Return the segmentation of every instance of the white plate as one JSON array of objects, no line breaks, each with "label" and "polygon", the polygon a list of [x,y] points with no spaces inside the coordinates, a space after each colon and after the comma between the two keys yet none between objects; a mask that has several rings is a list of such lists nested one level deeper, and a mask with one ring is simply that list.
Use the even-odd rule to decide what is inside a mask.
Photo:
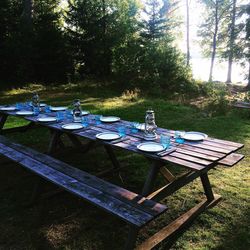
[{"label": "white plate", "polygon": [[44,103],[40,103],[40,107],[45,107],[47,105]]},{"label": "white plate", "polygon": [[192,132],[186,132],[183,137],[185,140],[194,141],[200,141],[206,139],[208,136],[205,134],[204,133],[191,131]]},{"label": "white plate", "polygon": [[58,120],[54,117],[41,117],[37,119],[37,121],[42,122],[53,122]]},{"label": "white plate", "polygon": [[82,124],[80,123],[69,123],[61,126],[63,127],[61,128],[68,130],[75,130],[79,129],[84,128]]},{"label": "white plate", "polygon": [[146,143],[142,143],[138,145],[137,144],[137,148],[142,151],[147,152],[154,153],[162,151],[165,149],[163,145],[159,143],[153,142],[144,142]]},{"label": "white plate", "polygon": [[16,113],[17,115],[26,116],[30,116],[34,114],[32,111],[17,111]]},{"label": "white plate", "polygon": [[51,109],[50,107],[51,111],[64,111],[68,109],[68,107],[51,107]]},{"label": "white plate", "polygon": [[82,116],[87,115],[91,112],[88,111],[83,111],[81,112]]},{"label": "white plate", "polygon": [[11,106],[9,107],[1,107],[0,110],[3,111],[15,111],[16,109],[16,107]]},{"label": "white plate", "polygon": [[110,122],[116,122],[120,120],[120,118],[119,117],[111,116],[105,116],[107,117],[103,116],[100,118],[100,121],[109,123]]},{"label": "white plate", "polygon": [[112,140],[119,139],[121,137],[118,133],[112,132],[102,132],[104,133],[100,133],[96,135],[97,140],[98,139],[105,140]]},{"label": "white plate", "polygon": [[[89,114],[91,112],[87,111],[81,111],[81,115],[84,116]],[[73,114],[73,109],[71,112],[72,116]]]}]

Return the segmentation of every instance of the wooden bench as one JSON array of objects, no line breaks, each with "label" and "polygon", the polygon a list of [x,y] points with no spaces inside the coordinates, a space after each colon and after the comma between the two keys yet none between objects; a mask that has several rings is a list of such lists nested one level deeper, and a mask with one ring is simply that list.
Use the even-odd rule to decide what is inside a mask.
[{"label": "wooden bench", "polygon": [[250,109],[250,102],[236,101],[238,102],[233,103],[232,106],[236,108]]},{"label": "wooden bench", "polygon": [[138,230],[167,210],[166,206],[146,198],[142,196],[110,183],[78,169],[74,168],[69,165],[51,157],[19,144],[13,142],[3,136],[0,136],[0,155],[4,156],[12,161],[16,162],[32,172],[62,188],[90,203],[120,218],[130,225],[130,231],[128,239],[125,246],[126,249],[133,249],[136,241]]}]

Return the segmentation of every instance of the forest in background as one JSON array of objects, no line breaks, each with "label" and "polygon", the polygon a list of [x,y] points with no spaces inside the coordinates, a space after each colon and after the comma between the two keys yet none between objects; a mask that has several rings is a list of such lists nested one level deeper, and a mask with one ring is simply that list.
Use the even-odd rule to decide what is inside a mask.
[{"label": "forest in background", "polygon": [[[113,81],[123,87],[131,86],[146,89],[152,88],[168,90],[180,90],[184,92],[193,91],[197,88],[192,77],[190,66],[190,25],[189,0],[118,0],[67,0],[67,8],[63,8],[60,0],[0,0],[0,88],[21,86],[28,83],[58,84],[83,80],[89,77],[99,78],[103,81]],[[246,78],[250,86],[249,76],[250,66],[250,4],[241,4],[240,0],[200,0],[205,9],[204,18],[198,34],[201,38],[201,42],[205,55],[211,58],[209,81],[213,80],[214,61],[216,56],[228,62],[227,83],[231,82],[232,63],[236,61],[249,68]],[[177,39],[176,32],[181,24],[182,20],[186,23],[186,53],[182,53],[174,46]],[[187,15],[181,19],[177,13],[180,4],[185,5]]]}]

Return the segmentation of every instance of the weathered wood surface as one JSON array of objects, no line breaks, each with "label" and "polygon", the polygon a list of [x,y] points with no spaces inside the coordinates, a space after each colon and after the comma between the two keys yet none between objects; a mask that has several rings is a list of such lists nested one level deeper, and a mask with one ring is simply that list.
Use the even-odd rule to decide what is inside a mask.
[{"label": "weathered wood surface", "polygon": [[219,162],[220,164],[228,166],[233,166],[243,159],[244,157],[244,155],[235,153],[233,153],[220,160]]},{"label": "weathered wood surface", "polygon": [[190,225],[191,222],[199,215],[205,210],[212,207],[218,203],[221,199],[221,196],[217,195],[215,195],[215,199],[214,200],[210,202],[205,199],[185,213],[172,222],[145,241],[140,245],[136,247],[136,250],[146,250],[152,249],[158,245],[159,245],[159,243],[173,235],[180,232],[184,227]]},{"label": "weathered wood surface", "polygon": [[19,144],[11,142],[2,136],[0,136],[0,154],[16,162],[42,177],[97,206],[121,218],[127,222],[138,227],[140,227],[144,225],[166,210],[166,206],[160,204],[134,193],[98,178],[78,169],[72,167],[67,164],[53,158],[47,155],[42,154]]},{"label": "weathered wood surface", "polygon": [[[73,131],[64,131],[61,126],[73,121],[66,119],[62,122],[42,123],[38,123],[42,126],[45,126],[51,129],[59,131],[67,134],[73,139],[72,135],[83,137],[92,141],[96,141],[101,144],[108,145],[115,148],[120,148],[143,155],[148,158],[154,159],[163,162],[168,162],[185,167],[192,170],[200,171],[218,164],[222,159],[243,147],[245,145],[229,141],[212,138],[208,138],[202,141],[196,142],[185,141],[182,145],[174,143],[174,139],[171,139],[171,143],[178,149],[176,151],[162,157],[155,155],[157,154],[143,152],[137,149],[137,145],[140,143],[145,142],[143,130],[135,134],[131,133],[130,127],[130,122],[121,120],[121,121],[113,123],[104,123],[97,125],[95,124],[94,115],[88,115],[90,125],[86,128]],[[112,131],[117,132],[118,127],[122,125],[127,126],[127,137],[129,140],[117,143],[102,141],[96,139],[96,134],[103,132]],[[24,118],[37,124],[37,117],[33,116],[26,117]],[[158,134],[167,130],[161,128],[157,129]],[[45,115],[52,116],[57,115],[53,112]],[[4,112],[13,115],[15,115],[15,112]],[[173,137],[175,131],[170,130]],[[38,116],[44,115],[43,113]],[[158,139],[155,141],[159,141],[159,137]]]},{"label": "weathered wood surface", "polygon": [[248,102],[239,101],[231,105],[233,106],[233,107],[246,109],[250,109],[250,103]]}]

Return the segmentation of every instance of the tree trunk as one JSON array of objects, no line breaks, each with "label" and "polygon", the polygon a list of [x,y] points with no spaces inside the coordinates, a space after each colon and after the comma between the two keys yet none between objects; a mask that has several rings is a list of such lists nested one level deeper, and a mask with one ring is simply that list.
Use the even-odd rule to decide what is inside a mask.
[{"label": "tree trunk", "polygon": [[235,27],[236,9],[236,4],[237,0],[233,0],[233,5],[231,21],[230,34],[229,48],[228,65],[227,81],[225,82],[230,83],[232,83],[231,82],[232,64],[234,55],[234,51],[235,35]]},{"label": "tree trunk", "polygon": [[190,63],[190,47],[189,32],[189,0],[186,0],[186,33],[187,37],[186,38],[187,42],[186,40],[187,44],[187,59],[186,59],[187,61],[186,62],[188,66]]},{"label": "tree trunk", "polygon": [[213,37],[212,50],[211,61],[209,77],[209,81],[212,81],[213,77],[213,72],[214,62],[216,54],[217,44],[217,40],[218,26],[219,22],[218,13],[218,9],[219,5],[218,0],[216,0],[215,7],[215,20],[214,33]]},{"label": "tree trunk", "polygon": [[23,8],[22,17],[25,24],[26,25],[29,27],[33,26],[32,25],[33,9],[33,0],[23,0]]},{"label": "tree trunk", "polygon": [[250,91],[250,59],[248,62],[248,69],[249,67],[248,74],[248,83],[246,87],[247,90]]}]

